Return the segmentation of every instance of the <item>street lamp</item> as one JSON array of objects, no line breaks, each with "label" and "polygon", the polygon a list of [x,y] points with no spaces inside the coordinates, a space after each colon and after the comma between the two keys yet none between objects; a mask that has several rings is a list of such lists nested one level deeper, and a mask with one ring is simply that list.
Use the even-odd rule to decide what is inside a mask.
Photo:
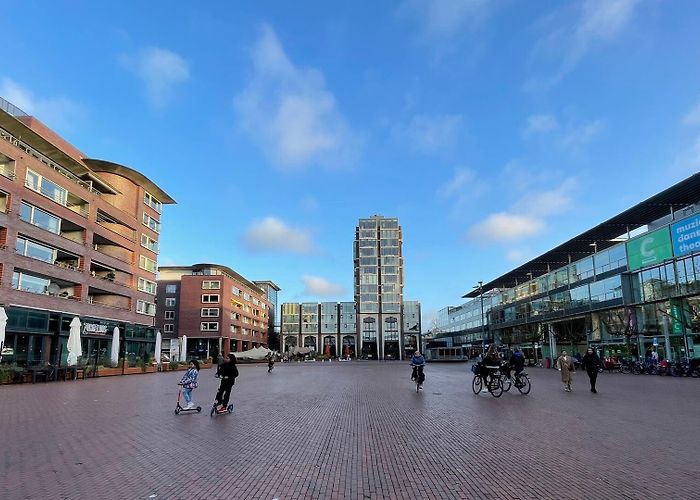
[{"label": "street lamp", "polygon": [[481,314],[481,325],[482,347],[482,355],[485,349],[485,324],[484,319],[483,296],[483,287],[482,289],[483,282],[479,280],[477,285],[472,288],[479,290],[480,304]]}]

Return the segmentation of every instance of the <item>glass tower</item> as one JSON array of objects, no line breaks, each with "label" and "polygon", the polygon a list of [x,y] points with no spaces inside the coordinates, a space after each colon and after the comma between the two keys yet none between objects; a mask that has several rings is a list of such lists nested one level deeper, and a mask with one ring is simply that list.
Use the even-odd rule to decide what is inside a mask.
[{"label": "glass tower", "polygon": [[369,359],[401,359],[403,326],[402,318],[403,286],[402,231],[397,218],[387,218],[380,215],[375,216],[360,219],[356,231],[354,246],[354,295],[357,306],[358,325],[361,347],[361,355]]}]

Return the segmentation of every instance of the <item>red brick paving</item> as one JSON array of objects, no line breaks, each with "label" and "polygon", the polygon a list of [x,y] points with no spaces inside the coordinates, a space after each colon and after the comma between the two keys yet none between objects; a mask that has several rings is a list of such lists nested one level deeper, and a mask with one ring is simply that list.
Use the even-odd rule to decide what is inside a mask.
[{"label": "red brick paving", "polygon": [[405,363],[355,362],[349,363],[278,364],[269,376],[264,365],[243,366],[231,398],[236,406],[235,414],[210,418],[207,411],[218,386],[213,370],[202,370],[195,400],[204,407],[202,414],[172,414],[181,372],[0,387],[0,499],[191,499],[195,498],[268,499],[337,498],[366,499],[435,498],[521,499],[698,498],[700,380],[602,373],[598,380],[599,395],[589,393],[585,373],[576,373],[573,393],[562,391],[556,370],[530,369],[534,389],[528,397],[506,392],[500,399],[471,393],[471,374],[465,364],[428,364],[425,391],[417,395]]}]

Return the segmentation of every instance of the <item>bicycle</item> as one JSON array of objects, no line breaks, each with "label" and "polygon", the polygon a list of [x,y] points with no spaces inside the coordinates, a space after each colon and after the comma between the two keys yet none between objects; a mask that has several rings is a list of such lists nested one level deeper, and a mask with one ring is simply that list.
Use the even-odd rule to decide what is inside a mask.
[{"label": "bicycle", "polygon": [[522,395],[528,395],[531,389],[531,383],[529,378],[527,374],[523,371],[522,371],[514,376],[509,376],[505,374],[501,374],[501,382],[503,386],[503,391],[508,392],[512,386],[515,386]]},{"label": "bicycle", "polygon": [[416,384],[416,392],[419,392],[422,388],[423,383],[425,378],[423,371],[423,365],[418,365],[420,366],[413,366],[416,370],[416,378],[411,380],[415,380]]},{"label": "bicycle", "polygon": [[[499,367],[486,366],[488,373],[486,376],[486,388],[491,395],[496,398],[500,397],[502,394],[504,389],[499,371]],[[482,390],[484,384],[480,374],[475,374],[472,384],[472,389],[475,395],[478,395]]]}]

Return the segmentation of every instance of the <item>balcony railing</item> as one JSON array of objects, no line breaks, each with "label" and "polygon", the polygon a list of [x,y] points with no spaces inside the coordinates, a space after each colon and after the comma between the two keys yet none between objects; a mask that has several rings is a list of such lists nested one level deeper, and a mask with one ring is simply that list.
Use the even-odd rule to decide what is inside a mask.
[{"label": "balcony railing", "polygon": [[15,169],[9,164],[3,164],[1,165],[0,166],[0,175],[4,176],[10,179],[14,180],[16,177]]}]

